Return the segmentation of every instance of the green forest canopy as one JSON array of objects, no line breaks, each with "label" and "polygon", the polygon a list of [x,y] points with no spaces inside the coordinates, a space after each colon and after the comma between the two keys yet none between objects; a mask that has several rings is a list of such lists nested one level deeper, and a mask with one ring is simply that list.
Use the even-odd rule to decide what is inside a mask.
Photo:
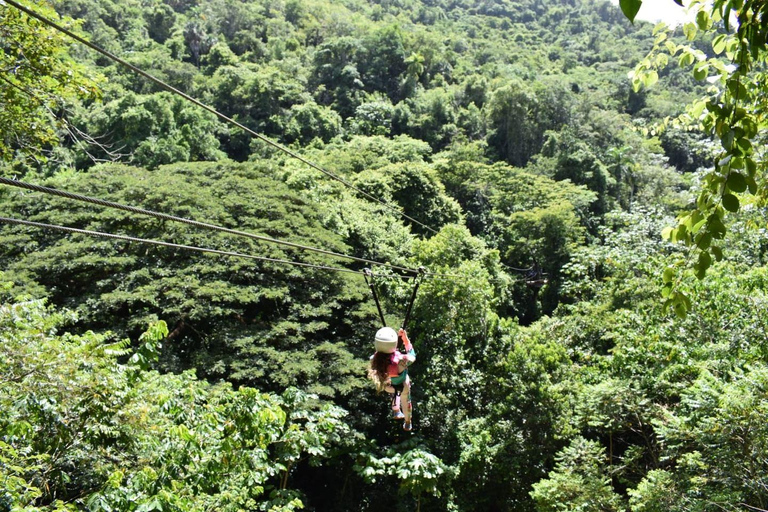
[{"label": "green forest canopy", "polygon": [[[374,201],[93,52],[6,4],[0,5],[1,174],[81,194],[409,268],[423,266],[446,277],[424,280],[408,327],[419,357],[413,368],[416,432],[408,435],[386,418],[387,402],[363,377],[379,315],[359,274],[232,258],[11,225],[0,228],[0,410],[0,510],[576,510],[732,510],[768,508],[766,290],[763,169],[764,117],[765,3],[716,3],[692,24],[671,32],[626,20],[616,5],[598,2],[251,1],[227,0],[128,2],[67,0],[24,4],[297,153],[395,209]],[[3,186],[0,197],[5,217],[360,271],[362,264]],[[390,269],[374,268],[388,319],[400,321],[411,285]],[[526,286],[528,268],[541,268],[546,285]],[[717,55],[743,63],[731,69]],[[740,9],[734,22],[725,9]]]}]

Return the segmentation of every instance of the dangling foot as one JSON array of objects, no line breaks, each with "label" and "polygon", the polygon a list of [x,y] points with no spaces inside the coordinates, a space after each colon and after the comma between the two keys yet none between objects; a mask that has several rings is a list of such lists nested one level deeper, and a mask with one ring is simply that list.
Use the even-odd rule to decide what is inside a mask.
[{"label": "dangling foot", "polygon": [[403,429],[408,432],[412,431],[413,428],[412,423],[411,421],[405,421],[403,425]]},{"label": "dangling foot", "polygon": [[395,411],[393,411],[393,416],[392,416],[394,420],[399,420],[404,418],[405,416],[401,411],[397,410]]}]

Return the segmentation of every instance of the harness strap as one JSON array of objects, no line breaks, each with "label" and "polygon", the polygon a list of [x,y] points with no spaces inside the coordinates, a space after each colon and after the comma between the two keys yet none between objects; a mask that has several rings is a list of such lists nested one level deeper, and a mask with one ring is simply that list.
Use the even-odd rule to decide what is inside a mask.
[{"label": "harness strap", "polygon": [[426,270],[423,266],[418,268],[418,274],[414,281],[414,287],[412,291],[411,297],[406,311],[405,318],[402,325],[402,329],[405,330],[409,321],[412,309],[417,293],[420,283],[424,276],[426,271]]},{"label": "harness strap", "polygon": [[[363,273],[365,280],[369,287],[372,293],[382,324],[382,326],[386,326],[386,322],[384,316],[378,297],[378,296],[373,279],[373,274],[369,268],[363,269]],[[371,280],[367,279],[370,275]]]}]

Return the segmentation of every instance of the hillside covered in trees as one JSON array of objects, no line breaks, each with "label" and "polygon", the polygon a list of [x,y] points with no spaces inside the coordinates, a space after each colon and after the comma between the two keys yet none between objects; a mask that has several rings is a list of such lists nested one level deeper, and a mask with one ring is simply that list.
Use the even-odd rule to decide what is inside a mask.
[{"label": "hillside covered in trees", "polygon": [[[742,48],[718,2],[692,25],[672,31],[629,20],[613,3],[587,0],[188,0],[26,0],[20,4],[0,2],[0,511],[294,511],[696,511],[768,509],[768,331],[765,148],[765,4],[754,0],[736,5]],[[388,324],[399,328],[416,282],[420,283],[407,329],[418,356],[412,368],[415,428],[411,433],[390,418],[389,400],[365,377],[380,317],[363,271],[370,268]],[[45,22],[50,19],[105,51],[98,53]]]}]

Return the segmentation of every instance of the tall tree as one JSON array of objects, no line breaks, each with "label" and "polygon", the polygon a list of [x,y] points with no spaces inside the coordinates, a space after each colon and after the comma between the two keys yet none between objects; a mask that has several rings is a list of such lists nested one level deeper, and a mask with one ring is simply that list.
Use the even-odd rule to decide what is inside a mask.
[{"label": "tall tree", "polygon": [[[68,130],[71,135],[78,137],[67,121],[67,108],[73,101],[94,98],[98,95],[93,71],[88,71],[70,57],[68,50],[70,42],[66,36],[8,4],[4,3],[0,5],[0,160],[10,161],[17,151],[22,155],[40,157],[53,147],[58,145],[60,133]],[[69,18],[61,19],[45,0],[34,2],[23,1],[25,5],[77,31],[78,25]]]}]

